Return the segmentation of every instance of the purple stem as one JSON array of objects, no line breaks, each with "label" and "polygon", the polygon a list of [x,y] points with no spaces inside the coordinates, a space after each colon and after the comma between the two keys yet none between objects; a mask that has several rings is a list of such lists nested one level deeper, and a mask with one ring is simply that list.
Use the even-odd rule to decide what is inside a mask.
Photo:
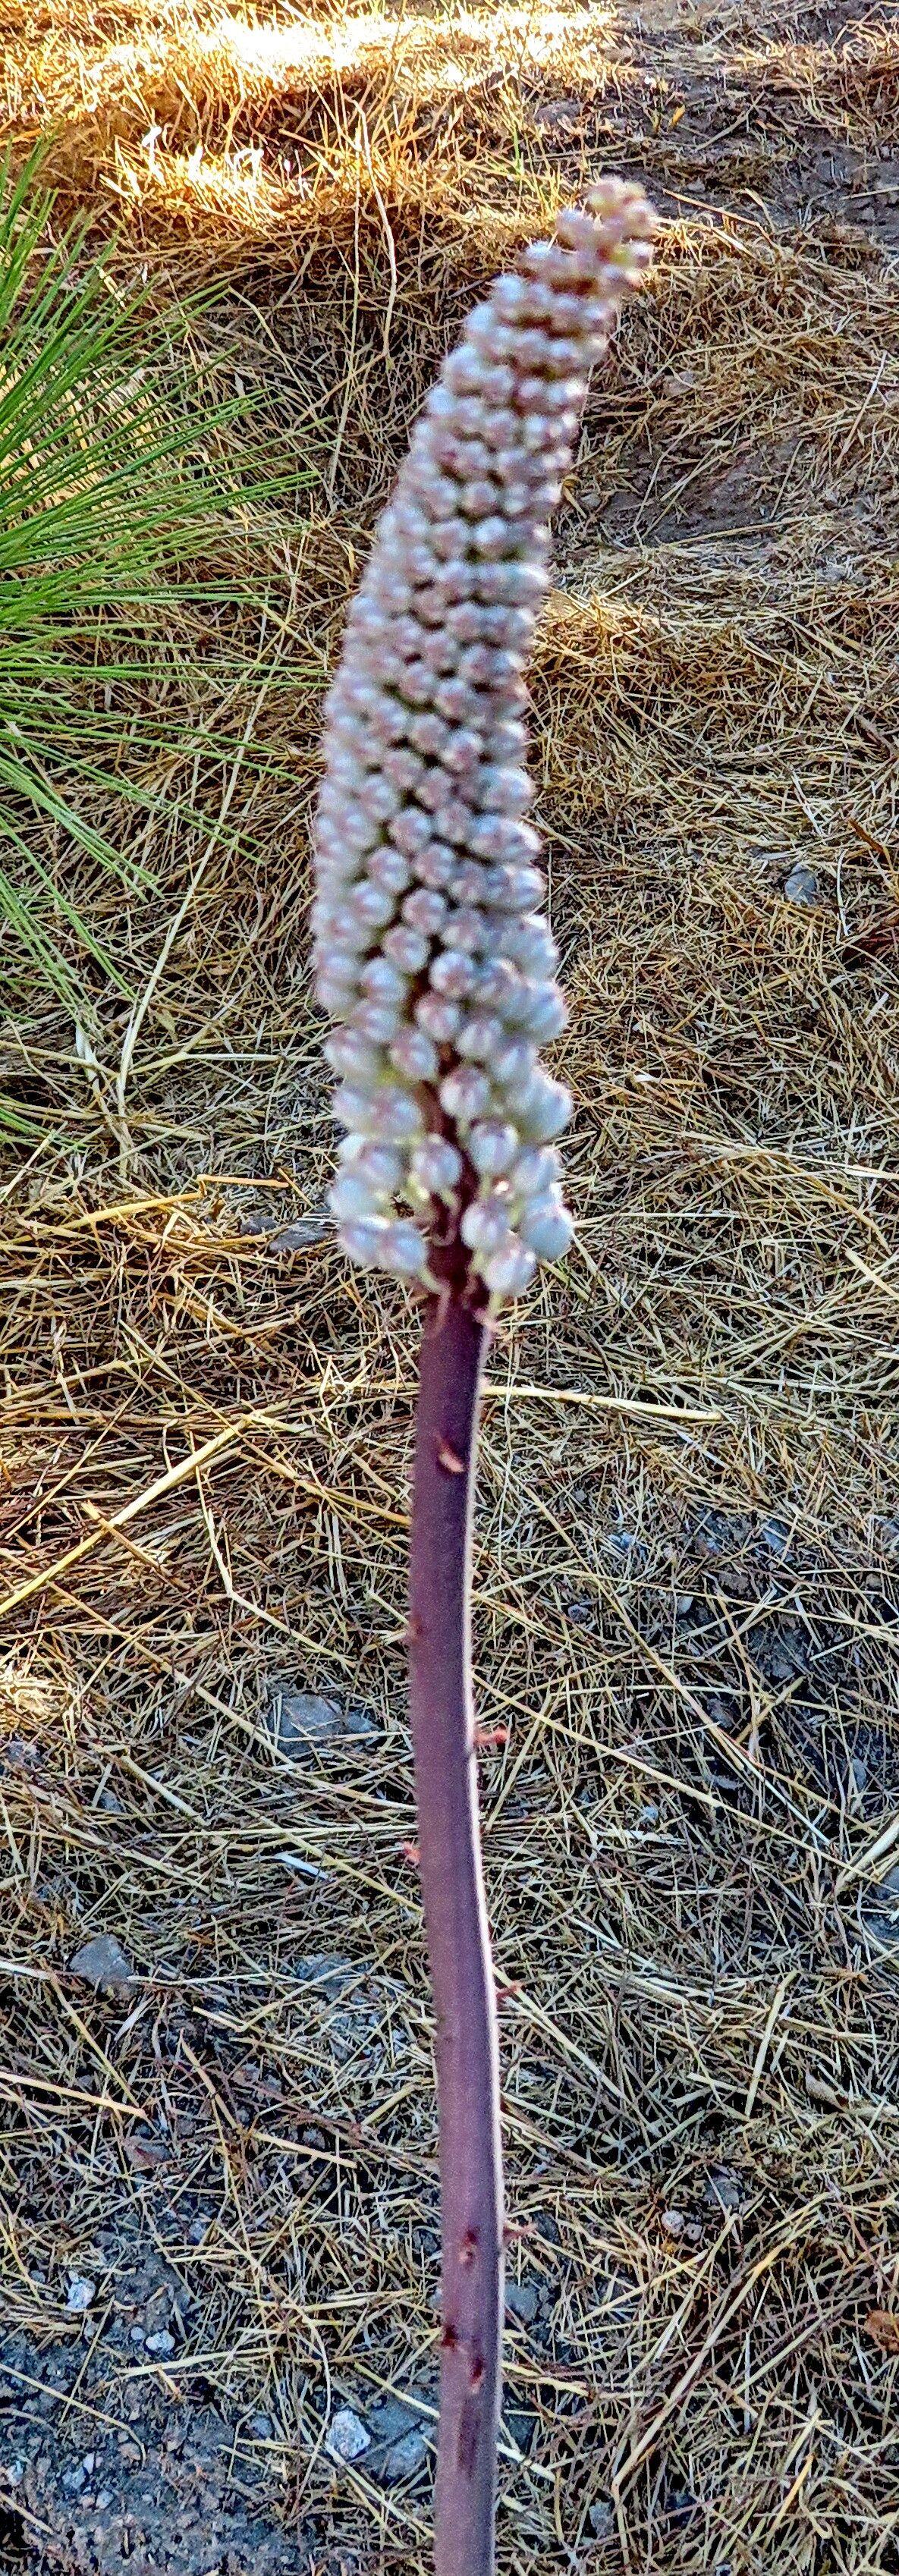
[{"label": "purple stem", "polygon": [[486,1336],[484,1324],[457,1296],[429,1306],[420,1363],[410,1577],[411,1712],[417,1789],[419,1862],[435,2007],[442,2205],[442,2357],[435,2505],[435,2576],[492,2576],[503,2300],[503,2217],[495,1990],[481,1868],[470,1644],[470,1558],[480,1376]]}]

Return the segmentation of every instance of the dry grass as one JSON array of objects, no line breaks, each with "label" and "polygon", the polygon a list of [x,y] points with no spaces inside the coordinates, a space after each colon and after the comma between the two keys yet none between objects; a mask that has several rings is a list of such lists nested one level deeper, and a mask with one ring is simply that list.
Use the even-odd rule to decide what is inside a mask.
[{"label": "dry grass", "polygon": [[[595,393],[534,672],[536,757],[570,1000],[578,1253],[498,1337],[486,1410],[476,1583],[481,1716],[510,1739],[483,1755],[487,1866],[501,1980],[513,2272],[541,2293],[534,2324],[511,2321],[500,2538],[504,2570],[887,2573],[899,2567],[894,2361],[865,2320],[897,2309],[897,1950],[882,1882],[899,1856],[896,1678],[897,394],[895,283],[862,222],[773,223],[783,142],[825,117],[862,158],[891,149],[896,41],[888,23],[813,42],[801,15],[645,34],[596,13],[228,21],[137,4],[94,21],[52,7],[18,17],[6,68],[11,132],[53,123],[56,175],[102,226],[124,209],[123,264],[153,256],[160,290],[214,271],[228,284],[197,345],[204,385],[255,387],[269,455],[314,471],[297,511],[247,526],[268,608],[229,645],[192,844],[153,850],[156,891],[141,904],[77,883],[133,997],[93,991],[96,1060],[88,1075],[57,1005],[5,961],[9,1098],[29,1132],[5,1181],[4,1812],[11,2010],[2,2191],[11,2320],[43,2350],[82,2330],[64,2315],[68,2270],[92,2267],[113,2301],[116,2248],[155,2234],[192,2293],[185,2344],[163,2366],[110,2346],[103,2404],[138,2416],[146,2390],[211,2389],[241,2435],[260,2404],[310,2566],[425,2567],[427,2489],[378,2496],[359,2469],[333,2487],[320,2436],[333,2392],[359,2405],[386,2384],[433,2403],[436,2182],[428,2004],[414,1867],[402,1635],[416,1315],[402,1294],[349,1279],[318,1216],[331,1146],[306,954],[307,840],[319,696],[361,550],[428,374],[483,276],[598,155],[688,189],[692,167],[723,170],[730,213],[671,199],[658,273]],[[365,1703],[377,1731],[296,1765],[274,1748],[264,1710],[278,1678]],[[188,608],[172,691],[172,760],[189,775],[218,682]],[[67,1961],[98,1927],[124,1941],[143,1981],[125,2003],[86,1998]],[[750,100],[754,161],[741,199],[722,126]],[[809,905],[784,892],[797,864],[814,875]],[[196,870],[226,795],[228,832]]]}]

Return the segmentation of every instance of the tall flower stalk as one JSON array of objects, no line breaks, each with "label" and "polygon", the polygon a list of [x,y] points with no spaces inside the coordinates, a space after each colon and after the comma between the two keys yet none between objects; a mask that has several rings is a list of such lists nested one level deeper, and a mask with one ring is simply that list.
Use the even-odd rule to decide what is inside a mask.
[{"label": "tall flower stalk", "polygon": [[640,190],[606,178],[476,308],[426,403],[348,619],[342,659],[327,701],[323,775],[316,824],[315,962],[318,997],[335,1024],[325,1050],[339,1078],[334,1117],[346,1131],[330,1200],[343,1247],[352,1260],[422,1284],[426,1300],[419,1386],[411,1550],[410,1665],[421,1881],[435,2003],[442,2184],[442,2365],[435,2510],[437,2576],[490,2576],[493,2561],[503,2289],[503,2224],[495,1996],[480,1858],[470,1644],[470,1552],[479,1386],[486,1337],[500,1300],[526,1291],[539,1263],[563,1257],[573,1230],[560,1193],[557,1139],[570,1117],[569,1093],[540,1066],[538,1048],[565,1026],[555,944],[539,907],[544,893],[526,766],[526,658],[548,578],[549,520],[574,453],[590,372],[652,256],[653,215]]}]

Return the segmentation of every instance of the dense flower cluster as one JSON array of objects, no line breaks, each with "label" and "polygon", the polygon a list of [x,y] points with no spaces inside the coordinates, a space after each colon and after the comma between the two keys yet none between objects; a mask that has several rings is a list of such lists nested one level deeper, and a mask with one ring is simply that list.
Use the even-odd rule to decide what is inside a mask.
[{"label": "dense flower cluster", "polygon": [[342,660],[327,702],[324,775],[316,823],[315,961],[318,999],[337,1024],[326,1048],[340,1081],[334,1115],[347,1130],[330,1201],[347,1255],[407,1277],[428,1278],[428,1232],[456,1217],[471,1267],[492,1297],[522,1292],[540,1260],[561,1258],[573,1231],[559,1192],[556,1139],[570,1116],[569,1094],[538,1063],[538,1047],[564,1027],[555,944],[538,907],[544,892],[525,763],[525,660],[548,577],[549,519],[574,452],[591,366],[604,349],[621,302],[651,260],[652,213],[639,190],[608,179],[591,191],[585,208],[561,215],[554,240],[535,243],[474,312],[427,401],[348,620]]}]

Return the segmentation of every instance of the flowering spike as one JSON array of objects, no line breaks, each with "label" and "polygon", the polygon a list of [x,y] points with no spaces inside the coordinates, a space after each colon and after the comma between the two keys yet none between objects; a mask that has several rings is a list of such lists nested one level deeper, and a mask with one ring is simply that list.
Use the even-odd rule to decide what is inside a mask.
[{"label": "flowering spike", "polygon": [[343,658],[329,695],[317,832],[316,970],[319,999],[336,1024],[327,1051],[339,1083],[333,1110],[346,1129],[330,1203],[349,1258],[429,1287],[420,1360],[410,1552],[410,1716],[415,1762],[419,1872],[434,1996],[442,2211],[441,2381],[434,2510],[436,2576],[492,2576],[503,2304],[503,2231],[497,1995],[491,1952],[478,1834],[477,1749],[471,1671],[471,1541],[480,1376],[494,1305],[527,1290],[539,1263],[563,1257],[573,1231],[560,1192],[557,1138],[571,1113],[568,1092],[541,1067],[537,1049],[565,1026],[554,942],[538,908],[544,891],[524,760],[525,659],[547,580],[548,522],[573,454],[591,366],[651,255],[652,214],[639,191],[608,179],[558,221],[554,241],[534,244],[475,312],[426,404],[348,619]]},{"label": "flowering spike", "polygon": [[[351,1258],[430,1281],[450,1275],[475,1306],[526,1287],[538,1260],[559,1258],[572,1233],[560,1196],[529,1176],[533,1146],[559,1134],[570,1116],[570,1097],[537,1063],[537,1046],[565,1025],[552,940],[542,916],[537,836],[524,818],[533,793],[523,764],[526,655],[547,583],[548,521],[574,454],[591,367],[604,350],[622,302],[650,264],[654,217],[639,188],[606,178],[557,221],[554,241],[534,243],[473,314],[426,402],[348,619],[342,659],[329,694],[316,837],[315,963],[318,997],[340,1027],[327,1052],[343,1081],[334,1114],[362,1137],[387,1139],[399,1155],[397,1187],[363,1213],[364,1188],[343,1173],[331,1195],[341,1239]],[[500,1242],[497,1221],[461,1223],[480,1200],[501,1208],[506,1226]],[[394,1195],[415,1204],[422,1222],[397,1219]],[[456,1160],[428,1159],[428,1140],[445,1142]],[[457,1170],[455,1185],[424,1176]]]}]

